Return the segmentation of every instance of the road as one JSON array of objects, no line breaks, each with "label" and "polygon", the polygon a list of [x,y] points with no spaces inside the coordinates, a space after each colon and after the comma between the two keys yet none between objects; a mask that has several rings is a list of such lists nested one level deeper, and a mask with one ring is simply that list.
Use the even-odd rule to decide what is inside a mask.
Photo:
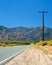
[{"label": "road", "polygon": [[14,47],[4,47],[0,48],[0,65],[10,59],[12,58],[10,57],[13,57],[18,54],[22,52],[23,51],[29,47],[27,46],[16,46]]},{"label": "road", "polygon": [[48,56],[47,54],[46,54],[41,50],[37,48],[31,47],[29,48],[22,53],[13,58],[13,59],[6,64],[4,65],[52,65],[52,61]]}]

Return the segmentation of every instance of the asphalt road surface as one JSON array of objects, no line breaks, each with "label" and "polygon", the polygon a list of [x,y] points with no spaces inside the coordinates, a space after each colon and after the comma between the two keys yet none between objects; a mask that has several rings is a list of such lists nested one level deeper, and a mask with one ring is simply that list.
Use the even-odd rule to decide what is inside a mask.
[{"label": "asphalt road surface", "polygon": [[0,65],[10,59],[16,55],[20,53],[29,47],[27,46],[17,46],[13,47],[4,47],[0,48]]}]

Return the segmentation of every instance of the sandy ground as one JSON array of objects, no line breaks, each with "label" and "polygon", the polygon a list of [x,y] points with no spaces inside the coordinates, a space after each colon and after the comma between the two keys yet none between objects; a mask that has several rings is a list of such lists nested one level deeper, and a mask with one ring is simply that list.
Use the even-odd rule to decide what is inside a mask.
[{"label": "sandy ground", "polygon": [[48,53],[51,54],[52,54],[52,46],[43,46],[44,49],[47,50]]},{"label": "sandy ground", "polygon": [[6,64],[4,65],[52,65],[52,61],[49,57],[49,56],[44,53],[44,52],[39,49],[33,48],[35,47],[31,47],[29,48],[22,53],[17,56],[10,61]]},{"label": "sandy ground", "polygon": [[52,59],[52,46],[40,46],[40,48],[44,50],[51,59]]}]

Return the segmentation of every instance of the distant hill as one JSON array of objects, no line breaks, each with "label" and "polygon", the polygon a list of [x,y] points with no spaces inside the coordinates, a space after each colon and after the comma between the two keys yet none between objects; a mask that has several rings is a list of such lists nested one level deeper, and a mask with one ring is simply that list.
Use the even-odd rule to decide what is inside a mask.
[{"label": "distant hill", "polygon": [[[22,42],[25,41],[26,42],[39,41],[42,39],[42,27],[38,27],[32,28],[21,27],[9,28],[2,26],[0,26],[0,41],[18,41]],[[45,27],[44,30],[45,34],[44,37],[45,35],[45,40],[49,40],[52,39],[52,29],[50,28]]]}]

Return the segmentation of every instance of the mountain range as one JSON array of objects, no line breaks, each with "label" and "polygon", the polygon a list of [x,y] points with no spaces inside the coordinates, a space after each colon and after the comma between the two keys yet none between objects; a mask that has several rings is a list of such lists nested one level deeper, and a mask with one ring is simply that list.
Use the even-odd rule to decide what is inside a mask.
[{"label": "mountain range", "polygon": [[[9,28],[2,26],[0,26],[0,41],[14,41],[27,42],[31,42],[38,41],[42,40],[42,27],[41,26],[39,27],[34,27],[30,28],[26,27],[19,27]],[[52,38],[52,28],[44,27],[44,39],[47,40],[51,40]]]}]

